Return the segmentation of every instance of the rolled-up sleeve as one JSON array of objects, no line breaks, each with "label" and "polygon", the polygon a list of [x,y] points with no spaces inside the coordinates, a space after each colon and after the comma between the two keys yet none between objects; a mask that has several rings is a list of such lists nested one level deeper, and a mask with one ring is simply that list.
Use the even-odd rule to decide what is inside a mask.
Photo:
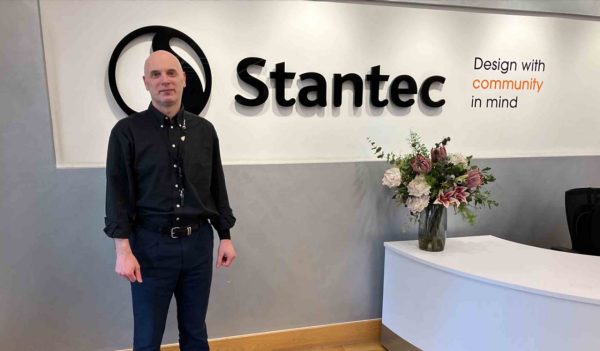
[{"label": "rolled-up sleeve", "polygon": [[218,233],[220,239],[231,239],[230,230],[234,225],[236,221],[229,203],[223,169],[220,154],[219,140],[216,131],[212,127],[213,137],[213,157],[211,189],[211,194],[215,203],[219,215],[215,217],[211,218],[211,223]]},{"label": "rolled-up sleeve", "polygon": [[111,132],[109,140],[107,157],[106,172],[107,179],[106,188],[106,212],[104,233],[111,238],[128,238],[132,232],[135,219],[135,194],[133,166],[133,150],[131,141],[121,124],[117,124]]}]

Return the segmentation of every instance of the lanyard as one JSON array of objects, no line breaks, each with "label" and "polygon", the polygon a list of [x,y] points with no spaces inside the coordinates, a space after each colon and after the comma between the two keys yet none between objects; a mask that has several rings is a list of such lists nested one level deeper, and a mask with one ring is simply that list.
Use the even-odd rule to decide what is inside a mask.
[{"label": "lanyard", "polygon": [[176,175],[177,179],[177,183],[179,187],[179,203],[180,207],[184,207],[185,191],[185,179],[183,171],[184,161],[184,149],[186,134],[187,127],[186,126],[186,119],[184,114],[182,114],[183,123],[180,125],[181,129],[180,136],[179,140],[175,140],[176,149],[177,151],[173,160],[170,144],[171,144],[170,131],[168,131],[172,128],[167,128],[166,132],[163,136],[167,150],[171,165],[172,163],[177,165]]},{"label": "lanyard", "polygon": [[183,170],[184,148],[186,136],[186,122],[185,115],[182,115],[183,121],[181,128],[181,132],[180,141],[178,141],[177,155],[178,161],[178,171],[180,187],[180,192],[179,190],[180,198],[180,206],[182,207],[184,206],[185,192],[185,185],[184,187],[185,182]]}]

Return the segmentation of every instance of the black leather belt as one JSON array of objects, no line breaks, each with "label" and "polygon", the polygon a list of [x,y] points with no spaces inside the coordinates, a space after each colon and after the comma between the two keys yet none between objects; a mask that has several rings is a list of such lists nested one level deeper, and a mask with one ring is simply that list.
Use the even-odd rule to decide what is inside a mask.
[{"label": "black leather belt", "polygon": [[[178,239],[182,237],[190,236],[192,233],[192,231],[200,227],[200,224],[195,223],[196,224],[189,224],[184,226],[166,227],[160,227],[151,225],[147,223],[140,223],[139,225],[145,229],[152,231],[157,232],[164,235],[167,235],[174,239]],[[202,222],[201,224],[207,223],[206,222]]]}]

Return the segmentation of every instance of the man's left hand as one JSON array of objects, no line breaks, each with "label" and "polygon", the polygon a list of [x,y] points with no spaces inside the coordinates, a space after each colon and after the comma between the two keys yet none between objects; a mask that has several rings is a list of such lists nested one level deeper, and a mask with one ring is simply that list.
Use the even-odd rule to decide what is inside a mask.
[{"label": "man's left hand", "polygon": [[232,241],[229,239],[220,240],[218,251],[218,257],[216,263],[216,267],[218,268],[222,266],[225,267],[229,267],[233,261],[236,257],[236,253]]}]

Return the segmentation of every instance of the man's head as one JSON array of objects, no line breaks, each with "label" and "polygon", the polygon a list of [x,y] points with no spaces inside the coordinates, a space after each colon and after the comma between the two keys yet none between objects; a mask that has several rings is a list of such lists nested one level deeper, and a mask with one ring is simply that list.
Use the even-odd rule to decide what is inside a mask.
[{"label": "man's head", "polygon": [[160,50],[153,53],[145,60],[143,80],[146,88],[150,93],[153,104],[158,108],[166,108],[181,105],[183,90],[185,86],[186,78],[179,60],[172,54],[164,50]]}]

